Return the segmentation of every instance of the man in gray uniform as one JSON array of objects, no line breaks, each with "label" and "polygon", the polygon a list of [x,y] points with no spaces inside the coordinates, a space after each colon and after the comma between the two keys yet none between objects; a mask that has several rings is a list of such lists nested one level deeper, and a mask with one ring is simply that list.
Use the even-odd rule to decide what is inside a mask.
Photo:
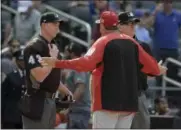
[{"label": "man in gray uniform", "polygon": [[[138,108],[139,108],[138,112],[135,116],[133,120],[132,127],[132,128],[139,129],[149,129],[150,127],[150,118],[149,113],[147,107],[148,106],[146,97],[145,92],[148,87],[147,82],[147,75],[149,75],[150,74],[146,74],[140,71],[139,81],[139,88],[140,94],[138,102]],[[134,16],[135,15],[131,12],[124,12],[119,14],[119,22],[118,27],[120,32],[128,35],[132,37],[140,43],[140,44],[146,52],[150,55],[152,55],[151,52],[151,50],[148,44],[138,41],[135,35],[135,31],[134,31],[136,22],[137,23],[141,21],[140,20]],[[140,68],[141,70],[142,66],[140,63]],[[167,69],[163,67],[163,71],[165,69]],[[162,69],[161,72],[162,74]]]}]

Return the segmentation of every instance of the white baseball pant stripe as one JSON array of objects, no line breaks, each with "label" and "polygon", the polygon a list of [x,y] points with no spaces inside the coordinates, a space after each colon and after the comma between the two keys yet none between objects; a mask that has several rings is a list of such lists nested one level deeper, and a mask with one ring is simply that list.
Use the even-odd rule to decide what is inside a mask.
[{"label": "white baseball pant stripe", "polygon": [[119,128],[120,129],[127,129],[131,128],[132,121],[134,117],[135,114],[133,113],[128,113],[130,114],[126,113],[117,112],[103,111],[95,111],[93,114],[93,119],[92,126],[93,124],[93,129],[102,129],[106,128],[113,129]]}]

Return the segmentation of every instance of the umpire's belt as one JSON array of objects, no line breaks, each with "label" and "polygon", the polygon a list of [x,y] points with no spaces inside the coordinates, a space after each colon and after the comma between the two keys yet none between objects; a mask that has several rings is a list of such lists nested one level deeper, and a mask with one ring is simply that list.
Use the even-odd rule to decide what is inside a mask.
[{"label": "umpire's belt", "polygon": [[53,99],[55,97],[55,93],[45,92],[45,98],[49,98]]}]

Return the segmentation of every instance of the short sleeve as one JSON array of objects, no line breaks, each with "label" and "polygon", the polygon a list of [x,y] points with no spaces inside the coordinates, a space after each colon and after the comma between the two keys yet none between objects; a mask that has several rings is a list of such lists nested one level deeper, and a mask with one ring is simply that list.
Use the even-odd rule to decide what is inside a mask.
[{"label": "short sleeve", "polygon": [[74,84],[82,83],[86,84],[86,73],[84,72],[76,72],[75,70],[74,77]]},{"label": "short sleeve", "polygon": [[35,51],[34,50],[30,48],[26,48],[24,51],[24,58],[25,66],[27,70],[30,70],[37,67],[41,67],[41,65],[39,61],[41,60],[41,58],[40,54]]}]

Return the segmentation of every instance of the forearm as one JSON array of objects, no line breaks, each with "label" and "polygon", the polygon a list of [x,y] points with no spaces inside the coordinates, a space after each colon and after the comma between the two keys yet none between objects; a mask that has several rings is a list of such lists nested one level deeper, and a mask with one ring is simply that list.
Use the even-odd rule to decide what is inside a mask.
[{"label": "forearm", "polygon": [[160,71],[158,66],[156,60],[150,58],[149,60],[151,61],[147,62],[148,61],[142,62],[144,63],[144,67],[140,70],[143,72],[148,75],[156,76],[160,75]]},{"label": "forearm", "polygon": [[[58,60],[54,58],[53,59],[45,57],[44,58],[43,60],[46,62],[42,63],[44,62],[41,63],[44,64],[46,66],[47,64],[56,68],[72,69],[81,72],[79,71],[85,72],[94,70],[99,63],[102,62],[102,59],[105,46],[105,39],[101,39],[97,40],[87,52],[84,56],[70,60]],[[50,50],[52,50],[51,47]]]},{"label": "forearm", "polygon": [[139,56],[139,61],[143,66],[141,70],[143,73],[154,75],[159,75],[160,73],[159,67],[156,60],[151,56],[143,50],[143,48],[139,45],[138,44]]},{"label": "forearm", "polygon": [[79,71],[85,71],[85,72],[93,70],[95,67],[95,62],[93,60],[86,57],[80,57],[82,58],[78,58],[71,60],[57,60],[55,64],[56,69],[57,68],[60,68],[71,69]]},{"label": "forearm", "polygon": [[63,84],[62,83],[61,81],[60,84],[58,88],[58,90],[61,94],[65,95],[70,94],[70,92],[68,88]]},{"label": "forearm", "polygon": [[[153,57],[152,54],[150,47],[148,44],[143,43],[141,44],[140,44],[146,53],[147,52],[149,55],[149,56]],[[152,77],[157,76],[152,74],[147,73],[145,73],[147,76]]]},{"label": "forearm", "polygon": [[45,79],[51,72],[52,71],[52,67],[44,67],[42,68],[44,73],[43,75],[45,76],[43,78]]},{"label": "forearm", "polygon": [[38,81],[41,82],[45,81],[43,80],[46,79],[47,76],[51,73],[52,69],[52,67],[37,67],[39,68],[32,69],[31,72],[32,76]]}]

